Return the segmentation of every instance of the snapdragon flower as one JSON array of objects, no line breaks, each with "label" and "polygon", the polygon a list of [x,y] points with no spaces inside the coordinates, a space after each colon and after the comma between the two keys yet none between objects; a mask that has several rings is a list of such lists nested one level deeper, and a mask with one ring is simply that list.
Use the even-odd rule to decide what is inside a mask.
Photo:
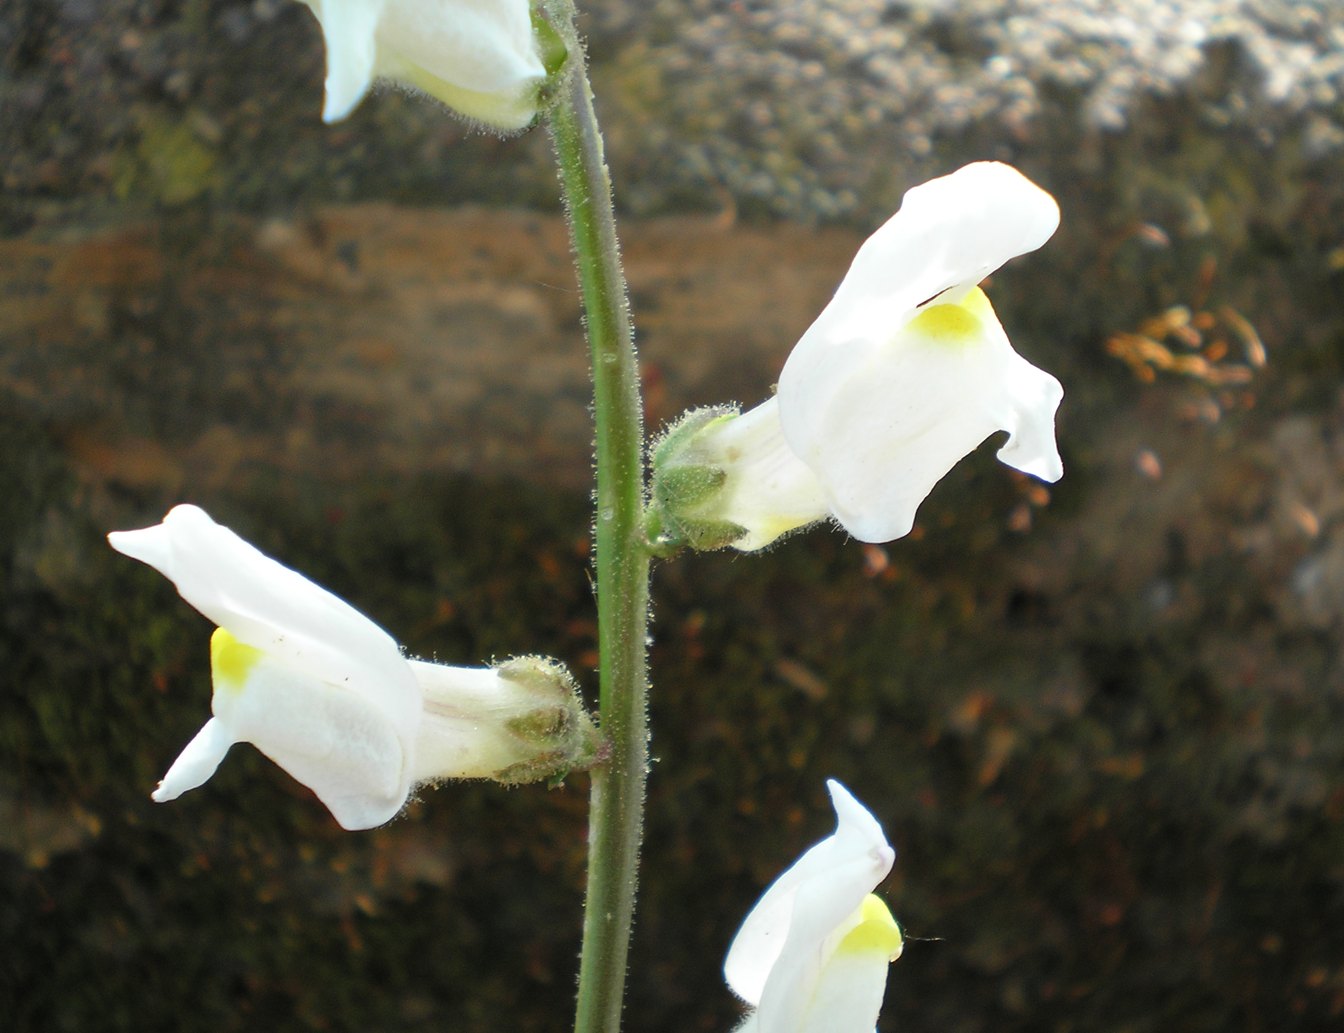
[{"label": "snapdragon flower", "polygon": [[[1060,479],[1063,467],[1054,440],[1054,417],[1063,393],[1057,379],[1034,367],[1014,351],[979,282],[1009,259],[1039,248],[1058,226],[1059,210],[1053,198],[1009,165],[982,161],[909,190],[898,212],[863,244],[833,298],[794,348],[781,373],[777,395],[746,414],[693,412],[684,421],[695,433],[668,432],[670,447],[655,455],[655,497],[666,525],[688,540],[705,528],[731,530],[700,536],[712,544],[757,550],[789,531],[831,516],[854,537],[864,542],[889,542],[910,532],[919,505],[953,466],[997,430],[1010,434],[997,456],[1004,463],[1048,482]],[[659,485],[660,465],[700,489],[689,495]]]},{"label": "snapdragon flower", "polygon": [[323,117],[328,123],[345,119],[368,91],[376,78],[384,78],[421,90],[471,119],[497,129],[514,130],[524,128],[536,114],[539,88],[546,75],[532,25],[530,0],[304,0],[321,23],[327,50],[326,96]]},{"label": "snapdragon flower", "polygon": [[902,953],[902,933],[884,903],[871,892],[889,874],[895,855],[875,817],[835,779],[827,782],[837,819],[836,833],[810,848],[767,889],[741,926],[729,950],[723,970],[730,988],[753,1008],[736,1033],[870,1033],[876,1023],[885,988],[888,965]]},{"label": "snapdragon flower", "polygon": [[408,660],[388,633],[341,599],[264,554],[193,505],[174,507],[158,526],[108,534],[112,547],[157,569],[173,582],[184,599],[218,626],[210,642],[213,689],[211,717],[173,763],[152,796],[158,803],[172,800],[209,780],[233,743],[248,742],[313,791],[345,829],[361,829],[383,824],[401,811],[414,785],[456,778],[489,778],[511,783],[556,775],[585,762],[595,746],[595,734],[567,672],[549,660],[522,658],[489,668],[462,668]]}]

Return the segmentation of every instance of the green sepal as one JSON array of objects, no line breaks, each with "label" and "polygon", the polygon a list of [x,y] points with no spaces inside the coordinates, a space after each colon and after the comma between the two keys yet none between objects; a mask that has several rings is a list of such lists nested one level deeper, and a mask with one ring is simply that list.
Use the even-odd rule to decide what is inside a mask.
[{"label": "green sepal", "polygon": [[566,699],[577,694],[577,685],[566,667],[552,658],[534,655],[511,658],[494,666],[500,676],[509,680],[523,685],[536,692],[553,694],[559,699]]},{"label": "green sepal", "polygon": [[[523,655],[495,665],[501,677],[522,685],[539,697],[538,705],[524,714],[509,719],[503,724],[508,732],[536,751],[530,758],[495,772],[492,780],[511,786],[548,779],[552,785],[560,784],[571,770],[587,770],[600,758],[603,742],[594,722],[584,705],[573,677],[561,663],[547,657]],[[548,698],[554,701],[550,706],[543,701]]]},{"label": "green sepal", "polygon": [[553,787],[564,779],[574,767],[561,749],[547,753],[540,754],[530,760],[512,765],[497,772],[492,777],[492,781],[508,786],[522,785],[544,780],[548,780]]},{"label": "green sepal", "polygon": [[652,449],[652,463],[656,472],[660,466],[671,464],[679,465],[676,460],[691,446],[692,439],[711,424],[737,415],[736,408],[725,406],[711,406],[688,411],[661,436]]},{"label": "green sepal", "polygon": [[728,474],[723,468],[706,461],[696,442],[697,436],[713,424],[737,416],[737,409],[717,406],[695,409],[686,413],[664,433],[651,450],[652,481],[650,511],[646,525],[658,528],[658,540],[650,545],[661,553],[669,554],[682,547],[711,551],[727,547],[746,533],[746,529],[732,522],[701,513],[712,513],[715,495],[723,488]]},{"label": "green sepal", "polygon": [[721,467],[694,465],[690,466],[670,466],[655,470],[653,493],[656,504],[679,512],[707,501],[722,487],[726,480],[726,473]]},{"label": "green sepal", "polygon": [[564,739],[570,720],[569,710],[561,705],[551,709],[539,709],[522,716],[510,719],[505,723],[505,727],[513,734],[530,743],[539,743]]},{"label": "green sepal", "polygon": [[543,110],[552,103],[558,94],[563,83],[563,74],[569,62],[569,50],[561,34],[539,10],[534,8],[531,17],[534,34],[538,44],[539,54],[546,76],[538,91],[538,107]]},{"label": "green sepal", "polygon": [[680,537],[685,541],[686,545],[698,551],[713,551],[729,547],[748,533],[747,528],[726,520],[700,519],[683,519],[679,524]]}]

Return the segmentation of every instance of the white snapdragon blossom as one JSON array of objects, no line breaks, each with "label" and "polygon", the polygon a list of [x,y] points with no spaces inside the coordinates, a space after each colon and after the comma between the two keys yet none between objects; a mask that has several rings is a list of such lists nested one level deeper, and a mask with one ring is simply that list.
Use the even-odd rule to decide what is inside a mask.
[{"label": "white snapdragon blossom", "polygon": [[1063,475],[1054,439],[1054,415],[1064,392],[1055,378],[1031,365],[1014,351],[979,282],[1011,258],[1039,248],[1057,228],[1060,212],[1052,197],[1010,166],[982,161],[909,190],[899,211],[863,244],[833,298],[792,351],[781,373],[777,395],[749,413],[712,422],[690,444],[689,461],[721,469],[727,474],[718,497],[698,503],[694,518],[724,520],[743,529],[733,546],[757,550],[792,529],[832,516],[853,536],[864,542],[889,542],[910,532],[918,506],[951,468],[996,430],[1010,434],[997,456],[1006,464],[1049,482]]},{"label": "white snapdragon blossom", "polygon": [[446,779],[483,777],[516,783],[562,771],[580,758],[590,730],[566,673],[547,661],[523,658],[492,668],[460,668],[408,660],[386,632],[341,599],[265,555],[195,506],[176,506],[158,526],[108,534],[112,547],[157,569],[173,582],[184,599],[218,626],[211,639],[212,716],[174,762],[152,795],[156,802],[170,801],[209,780],[233,743],[249,742],[315,793],[345,829],[363,829],[386,823],[402,809],[414,784]]},{"label": "white snapdragon blossom", "polygon": [[874,1028],[884,995],[888,964],[902,953],[903,935],[883,902],[871,892],[890,872],[895,855],[875,817],[837,781],[827,781],[838,821],[836,833],[809,849],[768,888],[743,923],[730,948],[723,969],[730,988],[753,1008],[737,1033],[868,1033]]},{"label": "white snapdragon blossom", "polygon": [[533,33],[530,0],[301,0],[311,8],[322,26],[327,50],[326,98],[322,117],[329,123],[346,118],[378,78],[386,78],[424,91],[467,117],[498,129],[511,130],[524,128],[536,114],[538,89],[546,74]]}]

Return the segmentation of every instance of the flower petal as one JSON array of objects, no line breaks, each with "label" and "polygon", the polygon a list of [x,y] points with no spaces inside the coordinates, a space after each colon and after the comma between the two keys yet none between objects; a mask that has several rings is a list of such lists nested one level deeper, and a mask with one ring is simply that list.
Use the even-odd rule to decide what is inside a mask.
[{"label": "flower petal", "polygon": [[[807,443],[827,433],[828,392],[822,384],[855,361],[851,353],[859,342],[889,341],[923,308],[935,302],[956,303],[990,273],[1011,258],[1040,247],[1058,226],[1059,210],[1053,198],[1011,166],[983,161],[908,190],[899,211],[863,244],[834,297],[791,352],[780,377],[778,394],[786,437],[806,460]],[[908,387],[910,392],[924,390],[922,383]]]},{"label": "flower petal", "polygon": [[467,89],[442,78],[422,67],[393,55],[379,58],[378,73],[433,97],[461,115],[499,130],[510,131],[524,129],[534,120],[538,108],[538,93],[536,81],[502,93],[489,93]]},{"label": "flower petal", "polygon": [[1061,480],[1064,471],[1055,440],[1055,415],[1063,397],[1063,389],[1058,380],[1049,374],[1033,366],[1014,351],[1002,367],[1003,395],[1009,403],[1000,420],[1003,429],[1009,432],[1009,439],[998,451],[997,458],[1007,465],[1049,483]]},{"label": "flower petal", "polygon": [[[411,783],[411,744],[385,712],[349,686],[322,681],[249,647],[237,644],[223,628],[211,639],[214,677],[213,722],[235,742],[249,742],[298,781],[312,790],[344,828],[354,830],[379,826],[394,817],[406,802]],[[227,658],[228,652],[246,652],[242,663]]]},{"label": "flower petal", "polygon": [[723,469],[726,475],[723,487],[713,498],[707,514],[743,527],[748,533],[731,544],[739,550],[753,551],[764,547],[788,532],[824,519],[829,511],[823,486],[811,468],[797,457],[785,439],[780,421],[777,399],[772,398],[748,412],[718,420],[697,435],[695,453],[708,464]]},{"label": "flower petal", "polygon": [[975,287],[959,303],[932,305],[894,334],[872,335],[850,341],[843,357],[839,356],[792,396],[796,407],[788,408],[781,394],[781,420],[790,444],[821,479],[832,513],[851,535],[865,542],[889,542],[910,532],[918,506],[952,467],[996,431],[1007,430],[1011,436],[999,457],[1017,468],[1053,481],[1063,473],[1054,442],[1054,415],[1063,393],[1056,379],[1017,356],[984,294]]},{"label": "flower petal", "polygon": [[422,693],[424,714],[417,734],[412,782],[416,783],[452,778],[488,778],[521,758],[516,738],[508,733],[506,721],[515,711],[523,712],[507,698],[508,688],[495,669],[455,667],[411,659],[409,664]]},{"label": "flower petal", "polygon": [[154,567],[175,583],[183,599],[243,643],[284,661],[316,681],[344,687],[387,715],[410,742],[420,713],[420,694],[397,644],[385,631],[338,597],[267,556],[194,506],[182,505],[170,511],[161,524],[141,530],[109,533],[109,543],[119,551]]},{"label": "flower petal", "polygon": [[[838,781],[827,782],[837,815],[837,832],[809,849],[767,889],[743,923],[729,950],[723,970],[729,986],[742,999],[767,1011],[767,998],[788,999],[807,988],[786,985],[801,978],[810,957],[807,945],[818,946],[890,871],[895,855],[875,818]],[[797,947],[785,961],[785,946]],[[784,975],[775,972],[784,960]]]},{"label": "flower petal", "polygon": [[834,297],[803,339],[819,335],[833,343],[882,327],[890,333],[906,323],[920,308],[937,300],[954,302],[1007,261],[1041,247],[1058,227],[1060,215],[1054,198],[1010,165],[995,162],[979,162],[907,190],[899,210],[861,246]]},{"label": "flower petal", "polygon": [[322,28],[326,51],[326,74],[323,120],[329,123],[340,121],[347,117],[368,91],[374,80],[377,55],[376,30],[387,0],[304,0],[316,15]]},{"label": "flower petal", "polygon": [[461,89],[483,94],[514,95],[546,78],[534,35],[529,0],[441,0],[437,4],[420,0],[388,0],[378,31],[380,73],[384,53],[416,66]]},{"label": "flower petal", "polygon": [[203,784],[214,774],[227,752],[236,740],[229,729],[216,718],[211,718],[183,750],[150,796],[156,802],[168,802]]},{"label": "flower petal", "polygon": [[875,1027],[883,1000],[889,965],[901,951],[902,935],[885,904],[871,893],[863,902],[850,927],[844,930],[828,953],[810,1001],[806,1006],[797,1033],[867,1033]]},{"label": "flower petal", "polygon": [[536,114],[538,87],[546,76],[532,26],[530,0],[304,0],[314,11],[322,25],[327,51],[327,72],[324,120],[331,123],[346,118],[367,92],[375,77],[392,79],[428,93],[467,116],[504,130],[525,127]]},{"label": "flower petal", "polygon": [[[764,1030],[791,1028],[811,1007],[827,961],[827,947],[836,931],[857,911],[865,898],[891,868],[891,860],[882,861],[871,858],[852,858],[801,884],[794,899],[790,924],[783,946],[763,988],[758,1008]],[[890,848],[886,848],[885,858],[893,857]]]}]

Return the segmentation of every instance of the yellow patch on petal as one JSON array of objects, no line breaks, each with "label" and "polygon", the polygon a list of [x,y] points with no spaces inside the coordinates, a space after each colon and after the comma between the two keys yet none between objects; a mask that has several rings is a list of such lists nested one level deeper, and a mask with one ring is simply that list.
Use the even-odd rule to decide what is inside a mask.
[{"label": "yellow patch on petal", "polygon": [[213,681],[216,690],[237,693],[242,691],[254,668],[264,655],[262,651],[240,642],[230,633],[220,626],[213,634],[211,640],[211,658]]},{"label": "yellow patch on petal", "polygon": [[936,343],[953,345],[970,343],[982,337],[984,322],[996,319],[993,309],[983,291],[975,286],[957,302],[931,305],[923,310],[908,324],[906,328]]},{"label": "yellow patch on petal", "polygon": [[882,900],[873,894],[869,894],[860,907],[860,922],[847,933],[836,948],[837,953],[858,953],[881,952],[894,962],[903,951],[903,936],[899,926]]},{"label": "yellow patch on petal", "polygon": [[973,288],[960,300],[959,305],[977,318],[983,321],[997,321],[997,317],[987,296],[979,286]]}]

